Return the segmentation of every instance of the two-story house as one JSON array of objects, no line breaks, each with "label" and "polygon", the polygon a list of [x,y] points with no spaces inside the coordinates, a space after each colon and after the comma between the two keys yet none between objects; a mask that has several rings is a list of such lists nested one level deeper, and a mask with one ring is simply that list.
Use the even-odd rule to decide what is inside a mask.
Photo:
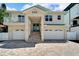
[{"label": "two-story house", "polygon": [[64,20],[64,12],[51,11],[51,10],[46,8],[39,5],[34,5],[36,6],[33,6],[29,8],[22,11],[8,11],[9,15],[8,17],[4,17],[4,24],[8,26],[8,33],[9,39],[7,40],[25,40],[31,42],[37,42],[47,40],[66,40],[66,30]]}]

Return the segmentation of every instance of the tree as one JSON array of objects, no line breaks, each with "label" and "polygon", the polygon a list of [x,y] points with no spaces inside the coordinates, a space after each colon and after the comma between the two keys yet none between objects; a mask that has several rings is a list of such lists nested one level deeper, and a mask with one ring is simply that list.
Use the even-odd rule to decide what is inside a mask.
[{"label": "tree", "polygon": [[2,2],[0,9],[0,24],[3,24],[3,18],[6,16],[8,16],[8,14],[6,10],[6,5],[3,3]]}]

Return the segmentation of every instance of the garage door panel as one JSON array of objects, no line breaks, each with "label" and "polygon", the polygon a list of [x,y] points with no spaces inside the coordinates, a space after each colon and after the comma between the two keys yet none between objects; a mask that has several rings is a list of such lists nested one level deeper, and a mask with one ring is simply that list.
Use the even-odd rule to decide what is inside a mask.
[{"label": "garage door panel", "polygon": [[24,31],[13,31],[13,40],[24,40],[25,36],[24,33]]},{"label": "garage door panel", "polygon": [[56,40],[60,39],[64,39],[64,31],[44,31],[44,39],[58,39]]}]

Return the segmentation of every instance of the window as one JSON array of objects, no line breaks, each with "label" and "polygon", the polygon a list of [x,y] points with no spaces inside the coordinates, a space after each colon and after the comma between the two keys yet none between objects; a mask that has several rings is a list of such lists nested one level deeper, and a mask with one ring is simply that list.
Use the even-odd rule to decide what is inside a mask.
[{"label": "window", "polygon": [[56,30],[54,31],[63,31],[60,29]]},{"label": "window", "polygon": [[48,15],[45,16],[45,21],[48,21]]},{"label": "window", "polygon": [[58,20],[61,20],[61,15],[58,15]]},{"label": "window", "polygon": [[25,22],[25,16],[23,15],[18,15],[18,18],[19,22]]},{"label": "window", "polygon": [[77,20],[73,20],[73,26],[77,26],[78,25]]},{"label": "window", "polygon": [[46,15],[45,17],[45,21],[52,21],[52,15]]},{"label": "window", "polygon": [[24,31],[22,28],[21,31]]},{"label": "window", "polygon": [[49,21],[52,21],[52,17],[53,16],[49,15]]},{"label": "window", "polygon": [[19,31],[19,29],[16,29],[16,31]]},{"label": "window", "polygon": [[48,29],[44,30],[47,31],[48,31]]}]

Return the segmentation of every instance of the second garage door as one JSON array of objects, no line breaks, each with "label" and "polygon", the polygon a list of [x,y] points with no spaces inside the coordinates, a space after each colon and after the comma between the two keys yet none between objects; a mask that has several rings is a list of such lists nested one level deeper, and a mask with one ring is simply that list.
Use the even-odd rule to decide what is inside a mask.
[{"label": "second garage door", "polygon": [[49,39],[54,40],[52,39],[56,40],[60,40],[65,39],[64,36],[64,31],[44,31],[44,39]]}]

